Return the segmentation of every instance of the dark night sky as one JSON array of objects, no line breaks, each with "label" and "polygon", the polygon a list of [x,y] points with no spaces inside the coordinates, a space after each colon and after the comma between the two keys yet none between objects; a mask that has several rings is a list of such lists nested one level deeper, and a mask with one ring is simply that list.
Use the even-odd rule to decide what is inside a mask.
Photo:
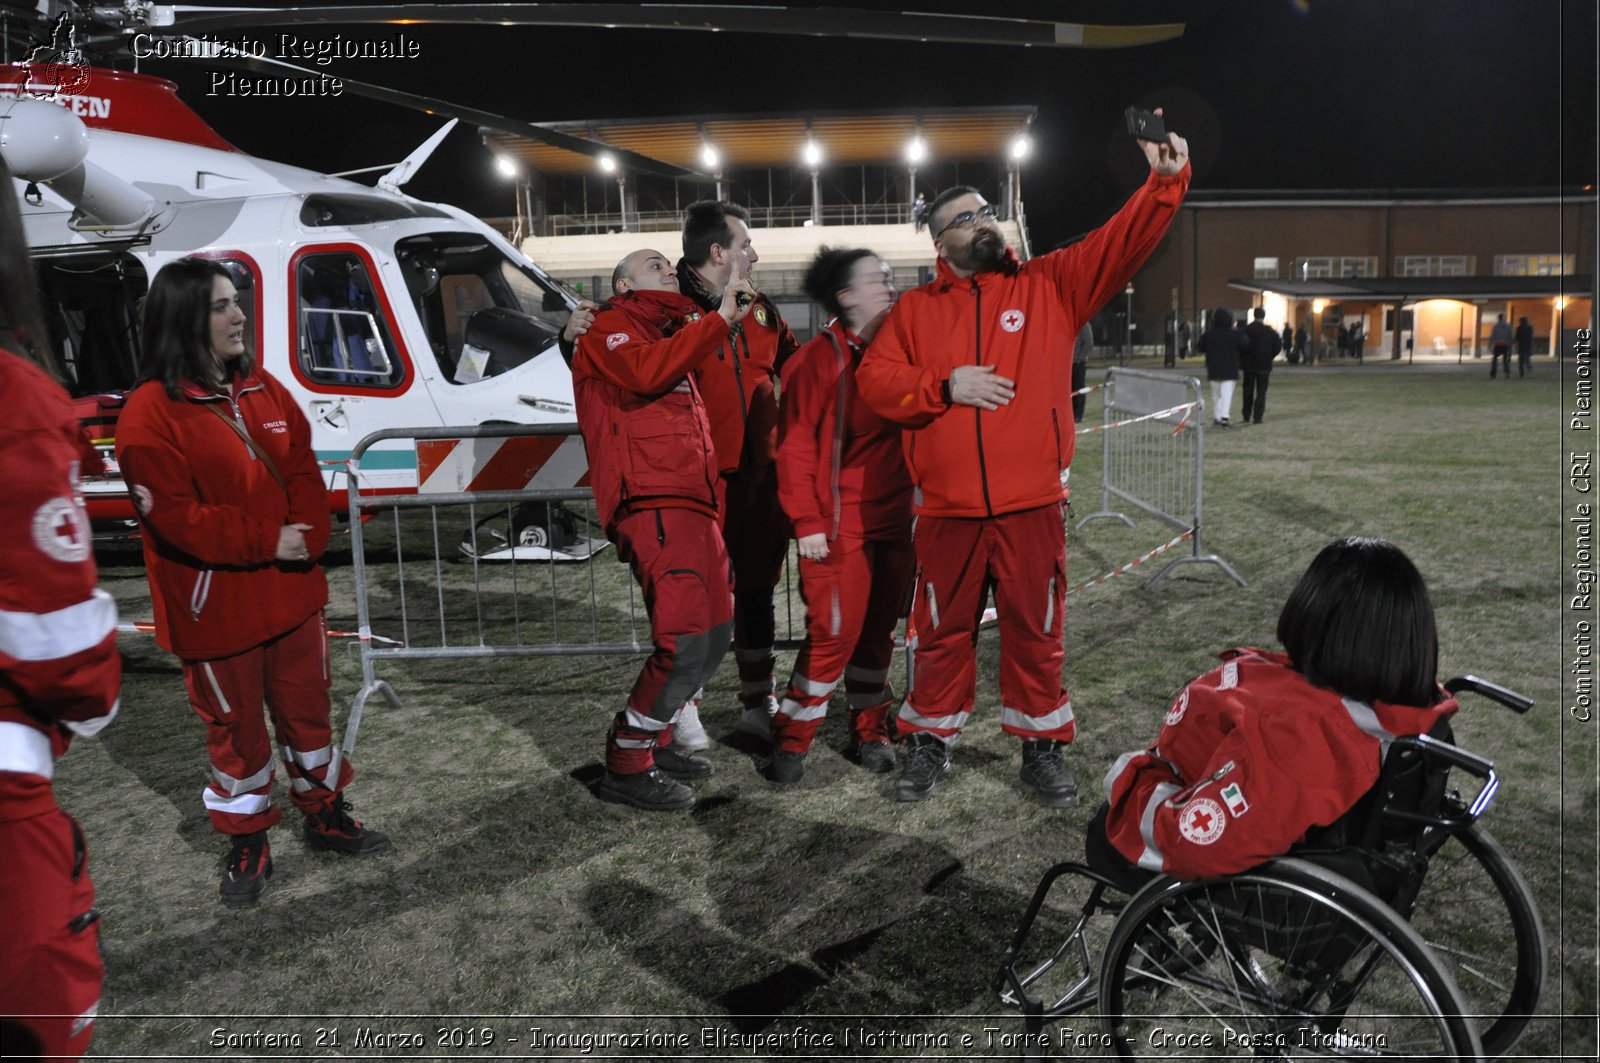
[{"label": "dark night sky", "polygon": [[[409,27],[422,46],[417,61],[350,61],[327,69],[534,121],[613,117],[996,104],[1036,104],[1035,155],[1026,166],[1022,186],[1037,246],[1047,246],[1103,220],[1142,177],[1143,161],[1118,128],[1126,104],[1165,105],[1169,127],[1191,138],[1197,189],[1577,189],[1595,182],[1596,4],[1591,0],[1155,0],[1144,2],[996,1],[982,4],[927,1],[840,4],[1111,23],[1183,21],[1188,31],[1176,41],[1129,50],[1035,49],[728,34],[591,29]],[[203,73],[191,63],[167,60],[142,69],[179,80],[185,98],[225,136],[247,151],[328,172],[395,161],[437,127],[437,120],[360,99],[304,101],[206,98]],[[407,190],[490,214],[511,213],[510,187],[493,177],[475,132],[457,132]],[[329,27],[318,32],[376,35],[378,27]]]}]

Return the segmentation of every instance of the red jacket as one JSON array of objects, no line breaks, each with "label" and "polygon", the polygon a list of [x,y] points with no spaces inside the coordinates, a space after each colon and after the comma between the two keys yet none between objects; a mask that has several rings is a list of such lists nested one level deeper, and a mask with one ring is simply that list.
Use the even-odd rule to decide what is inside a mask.
[{"label": "red jacket", "polygon": [[67,394],[34,364],[0,349],[0,390],[8,409],[0,427],[0,591],[0,822],[27,818],[55,806],[48,788],[55,758],[66,750],[70,733],[94,734],[117,712],[121,670],[116,645],[117,609],[109,594],[97,588],[88,521],[78,487],[78,470],[94,453],[85,446]]},{"label": "red jacket", "polygon": [[[311,445],[309,425],[291,395],[271,376],[259,370],[225,395],[212,394],[191,383],[173,400],[158,382],[145,382],[132,392],[118,422],[116,452],[144,531],[144,552],[159,645],[187,661],[238,654],[292,629],[322,609],[327,600],[326,580],[315,560],[326,548],[330,529],[325,486]],[[275,561],[280,529],[291,522],[311,525],[305,536],[312,561],[293,563]],[[287,486],[287,494],[243,440],[211,410],[217,409],[236,420],[271,458]]]},{"label": "red jacket", "polygon": [[702,314],[692,299],[674,292],[636,290],[602,305],[591,328],[579,339],[572,363],[577,415],[588,456],[590,481],[600,519],[609,532],[619,517],[638,509],[691,508],[716,515],[716,467],[706,410],[689,373],[717,351],[729,335],[729,327],[718,313]]},{"label": "red jacket", "polygon": [[[909,428],[904,435],[905,457],[922,495],[918,512],[945,517],[990,517],[1062,501],[1061,470],[1071,462],[1075,428],[1069,399],[1073,344],[1082,325],[1122,288],[1158,245],[1178,208],[1191,175],[1188,166],[1172,177],[1154,173],[1113,218],[1075,245],[1020,263],[1010,256],[1004,268],[959,279],[940,258],[937,279],[902,296],[864,357],[856,378],[862,397],[879,414]],[[988,365],[1017,385],[1012,403],[993,412],[947,402],[944,386],[958,365]]]},{"label": "red jacket", "polygon": [[841,323],[835,320],[787,361],[782,372],[782,391],[777,454],[779,500],[794,526],[796,538],[823,532],[831,542],[842,533],[865,538],[900,538],[910,534],[912,487],[902,454],[899,427],[880,417],[860,400],[854,377],[865,345]]},{"label": "red jacket", "polygon": [[1147,751],[1123,754],[1106,775],[1108,839],[1125,858],[1141,867],[1189,879],[1240,872],[1286,852],[1313,827],[1329,825],[1351,808],[1377,781],[1384,744],[1396,736],[1424,734],[1459,707],[1450,697],[1429,708],[1357,702],[1313,685],[1291,667],[1285,655],[1240,648],[1223,654],[1224,665],[1187,685],[1169,709],[1157,741]]},{"label": "red jacket", "polygon": [[[747,315],[733,327],[725,345],[719,346],[715,358],[703,362],[694,373],[710,420],[719,471],[724,474],[737,471],[746,460],[755,465],[771,465],[775,458],[778,415],[778,405],[774,382],[787,359],[799,345],[771,300],[761,294]],[[675,269],[684,293],[696,301],[704,313],[713,313],[721,303],[722,292],[709,292],[691,266],[681,259]]]}]

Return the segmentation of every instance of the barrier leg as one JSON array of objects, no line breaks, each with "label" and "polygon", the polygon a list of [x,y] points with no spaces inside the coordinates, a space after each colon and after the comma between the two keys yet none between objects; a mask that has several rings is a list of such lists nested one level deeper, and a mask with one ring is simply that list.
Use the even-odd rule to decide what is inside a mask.
[{"label": "barrier leg", "polygon": [[377,680],[363,687],[354,699],[346,726],[342,747],[345,755],[352,754],[356,745],[357,735],[366,703],[373,693],[381,693],[391,709],[401,709],[402,703],[387,681]]}]

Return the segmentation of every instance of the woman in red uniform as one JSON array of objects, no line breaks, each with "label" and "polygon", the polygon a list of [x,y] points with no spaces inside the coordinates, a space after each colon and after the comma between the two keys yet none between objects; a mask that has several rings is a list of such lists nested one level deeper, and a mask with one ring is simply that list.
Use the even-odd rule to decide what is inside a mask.
[{"label": "woman in red uniform", "polygon": [[[47,370],[52,361],[39,324],[34,282],[14,196],[0,197],[0,393],[7,411],[0,423],[0,653],[0,908],[6,925],[0,936],[0,1054],[10,1058],[77,1059],[88,1047],[103,979],[87,845],[75,821],[57,806],[52,788],[53,768],[74,735],[94,735],[115,717],[121,671],[116,645],[117,608],[108,594],[96,588],[96,570],[77,479],[81,468],[101,463],[85,444],[67,395]],[[11,188],[11,177],[0,157],[0,188]]]},{"label": "woman in red uniform", "polygon": [[272,801],[273,745],[262,716],[265,702],[290,782],[290,799],[304,815],[304,835],[309,847],[364,857],[391,849],[389,838],[352,820],[342,794],[354,771],[332,740],[325,624],[326,580],[317,562],[328,541],[329,525],[324,485],[311,447],[309,425],[287,390],[257,366],[245,343],[246,319],[232,275],[218,263],[187,257],[164,266],[152,282],[144,309],[144,381],[130,396],[117,428],[117,455],[140,515],[158,643],[181,659],[190,703],[206,725],[212,777],[202,796],[214,827],[231,839],[220,892],[230,908],[254,905],[272,870],[266,831],[282,817]]},{"label": "woman in red uniform", "polygon": [[1286,852],[1312,828],[1329,825],[1350,809],[1376,783],[1384,751],[1395,737],[1428,733],[1454,713],[1458,705],[1436,683],[1437,641],[1433,612],[1423,578],[1395,545],[1372,538],[1346,538],[1324,547],[1291,594],[1278,620],[1278,637],[1287,653],[1242,648],[1225,652],[1223,666],[1189,683],[1169,708],[1157,741],[1147,750],[1123,754],[1105,777],[1109,803],[1090,823],[1085,844],[1090,865],[1133,889],[1157,871],[1191,880],[1242,871]]},{"label": "woman in red uniform", "polygon": [[802,594],[807,604],[807,635],[773,723],[774,753],[763,772],[773,783],[794,784],[803,778],[804,760],[835,688],[842,678],[851,715],[850,757],[871,772],[892,772],[896,767],[888,713],[895,696],[888,680],[895,624],[902,611],[914,566],[911,548],[912,484],[902,456],[900,427],[879,417],[858,397],[854,374],[867,344],[897,296],[888,265],[868,250],[824,249],[813,260],[805,279],[805,290],[834,317],[819,335],[793,355],[783,368],[777,465],[780,502],[796,529]]}]

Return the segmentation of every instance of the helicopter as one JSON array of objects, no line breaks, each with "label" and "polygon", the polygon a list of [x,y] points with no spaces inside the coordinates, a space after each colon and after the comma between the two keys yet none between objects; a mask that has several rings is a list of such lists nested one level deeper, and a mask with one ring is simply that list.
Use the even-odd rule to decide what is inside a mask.
[{"label": "helicopter", "polygon": [[[32,44],[0,72],[0,150],[13,175],[50,334],[85,422],[109,459],[122,398],[139,378],[139,302],[160,267],[187,254],[213,259],[228,269],[244,299],[248,333],[262,365],[290,390],[306,414],[334,513],[348,508],[346,460],[360,439],[380,428],[572,422],[573,386],[556,340],[579,298],[495,230],[456,206],[413,199],[402,189],[459,121],[515,133],[670,176],[707,178],[693,169],[526,122],[345,78],[342,89],[451,119],[372,185],[251,156],[228,142],[179,97],[172,81],[106,65],[160,52],[203,58],[220,69],[325,77],[325,72],[283,61],[239,35],[265,26],[460,23],[595,25],[972,41],[1017,45],[1115,47],[1175,37],[1177,27],[1091,27],[1035,21],[825,9],[639,4],[453,4],[278,8],[214,8],[136,3],[100,5],[39,0],[30,12],[0,6],[7,41],[26,32]],[[397,439],[376,444],[359,463],[363,490],[383,493],[570,487],[586,484],[587,462],[580,436],[467,440],[443,451]],[[134,508],[113,461],[83,485],[88,513],[98,527],[133,527]],[[594,545],[552,516],[528,534],[556,559],[580,559]]]}]

